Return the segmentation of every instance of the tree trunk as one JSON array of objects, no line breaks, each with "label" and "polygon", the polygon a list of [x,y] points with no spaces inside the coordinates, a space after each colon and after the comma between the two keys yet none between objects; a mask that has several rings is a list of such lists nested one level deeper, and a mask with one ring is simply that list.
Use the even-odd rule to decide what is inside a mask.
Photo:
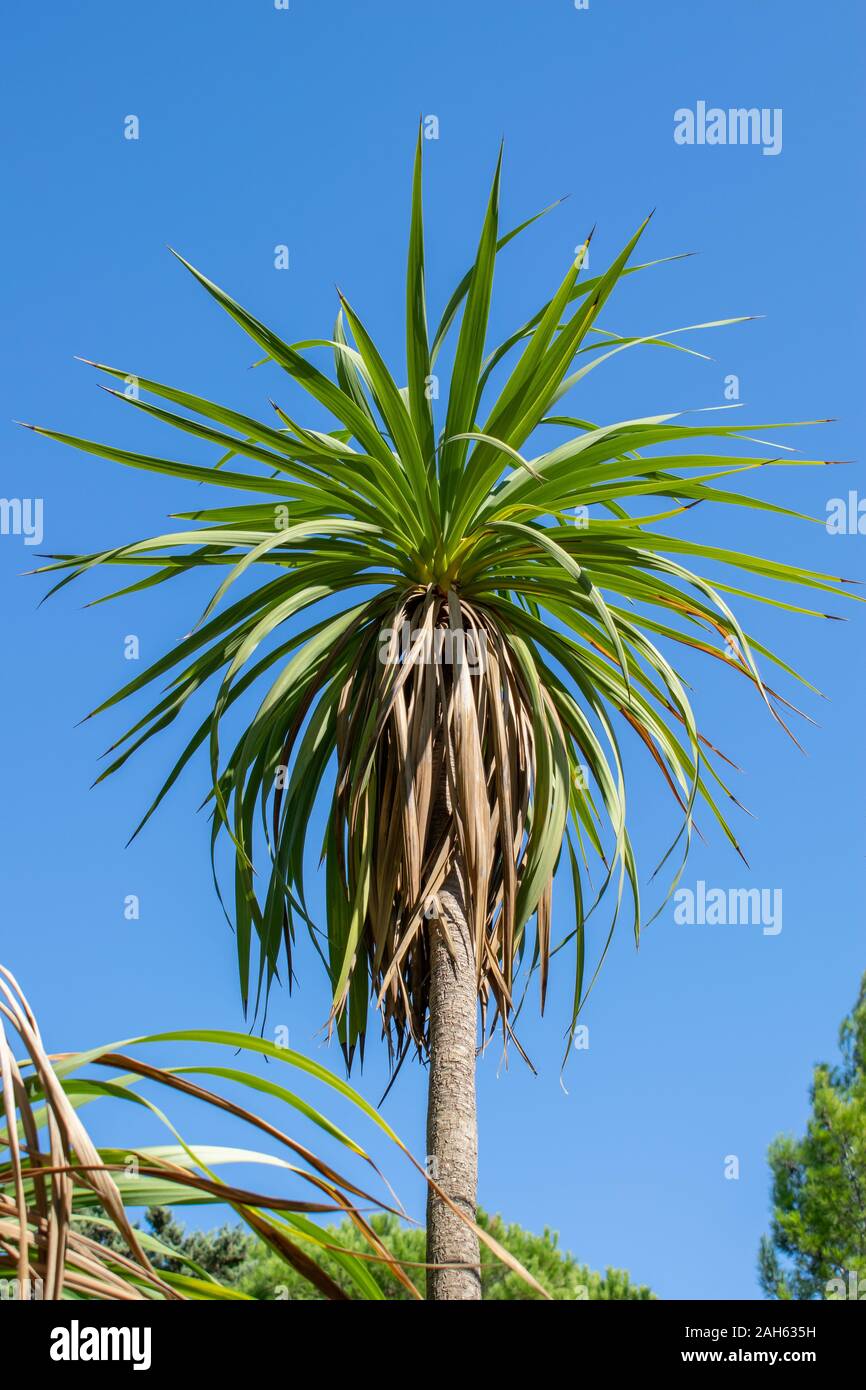
[{"label": "tree trunk", "polygon": [[[475,1078],[477,1018],[477,995],[474,956],[466,917],[463,885],[457,867],[449,876],[439,894],[439,906],[457,959],[452,959],[441,925],[430,920],[431,975],[429,1009],[429,1040],[430,1048],[427,1128],[427,1171],[463,1213],[475,1220],[477,1197],[477,1124]],[[479,1243],[473,1230],[429,1188],[427,1204],[427,1263],[468,1265],[472,1267],[427,1272],[427,1298],[434,1301],[481,1299]]]}]

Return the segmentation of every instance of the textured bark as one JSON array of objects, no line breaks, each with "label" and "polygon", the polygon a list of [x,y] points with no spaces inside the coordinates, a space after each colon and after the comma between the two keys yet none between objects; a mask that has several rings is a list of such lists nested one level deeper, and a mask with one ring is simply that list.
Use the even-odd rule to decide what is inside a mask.
[{"label": "textured bark", "polygon": [[[477,1017],[477,993],[474,958],[465,911],[465,896],[458,868],[453,871],[439,892],[439,904],[457,959],[452,959],[442,928],[431,920],[429,1030],[430,1053],[427,1128],[427,1153],[430,1174],[464,1214],[475,1220],[477,1200],[477,1123],[475,1081]],[[475,1268],[427,1271],[427,1298],[435,1301],[481,1299],[479,1243],[472,1229],[429,1188],[427,1206],[427,1262],[469,1265]]]}]

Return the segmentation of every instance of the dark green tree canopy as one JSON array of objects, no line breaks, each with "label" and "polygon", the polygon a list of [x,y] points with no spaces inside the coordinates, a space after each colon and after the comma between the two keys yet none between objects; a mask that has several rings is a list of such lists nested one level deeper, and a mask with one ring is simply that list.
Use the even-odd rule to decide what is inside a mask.
[{"label": "dark green tree canopy", "polygon": [[[224,1283],[260,1300],[317,1301],[322,1297],[317,1290],[263,1243],[235,1224],[208,1231],[187,1232],[167,1208],[151,1208],[147,1214],[147,1224],[162,1241]],[[529,1270],[555,1301],[645,1301],[656,1297],[647,1286],[633,1284],[627,1272],[609,1268],[602,1274],[578,1262],[570,1253],[560,1248],[557,1233],[548,1228],[539,1236],[517,1225],[479,1211],[478,1222]],[[373,1216],[372,1226],[421,1291],[425,1289],[425,1231],[408,1227],[392,1216]],[[485,1248],[482,1252],[482,1296],[487,1301],[535,1300],[539,1297],[522,1279],[492,1257]],[[364,1253],[366,1247],[353,1223],[345,1220],[339,1227],[328,1228],[335,1246]],[[384,1267],[375,1273],[388,1301],[408,1301],[407,1291]],[[350,1298],[358,1295],[337,1259],[325,1253],[322,1264]],[[171,1269],[170,1258],[162,1262]]]},{"label": "dark green tree canopy", "polygon": [[762,1239],[759,1258],[760,1283],[768,1297],[777,1299],[866,1298],[866,978],[864,974],[856,1004],[840,1029],[841,1060],[836,1066],[820,1065],[815,1069],[811,1090],[812,1112],[805,1135],[800,1139],[778,1136],[768,1152],[772,1175],[773,1220],[770,1234]]}]

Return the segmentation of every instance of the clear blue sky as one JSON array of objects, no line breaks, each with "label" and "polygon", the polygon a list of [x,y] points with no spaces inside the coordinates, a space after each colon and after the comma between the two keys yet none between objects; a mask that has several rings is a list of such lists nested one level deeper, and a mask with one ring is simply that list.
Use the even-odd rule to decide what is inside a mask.
[{"label": "clear blue sky", "polygon": [[[580,411],[599,421],[722,403],[725,376],[739,375],[745,416],[757,421],[836,417],[839,423],[786,438],[812,455],[856,459],[863,438],[863,8],[853,3],[595,0],[581,13],[567,0],[440,0],[434,5],[293,0],[285,13],[266,0],[136,6],[10,2],[3,21],[4,319],[1,414],[168,453],[163,434],[104,397],[77,352],[262,413],[274,379],[246,371],[256,352],[164,250],[169,242],[291,340],[330,333],[337,280],[398,363],[411,153],[419,111],[439,117],[440,139],[426,145],[430,300],[438,308],[471,255],[499,139],[506,136],[503,220],[509,225],[566,192],[570,201],[508,251],[498,283],[497,331],[522,322],[559,279],[576,243],[597,223],[593,267],[601,266],[654,206],[647,252],[701,254],[633,279],[605,315],[612,330],[643,333],[744,313],[766,318],[706,336],[711,363],[665,352],[632,353],[590,378]],[[803,758],[721,667],[695,668],[695,699],[705,730],[742,764],[741,795],[758,818],[739,822],[750,870],[715,836],[695,853],[685,883],[784,889],[784,930],[771,938],[754,928],[676,927],[668,911],[647,932],[637,955],[626,929],[618,938],[589,1006],[590,1050],[573,1058],[562,1090],[559,1067],[569,979],[557,982],[544,1024],[527,1014],[522,1037],[540,1073],[536,1080],[516,1059],[500,1076],[494,1048],[480,1067],[482,1203],[530,1227],[556,1226],[564,1244],[595,1266],[619,1265],[669,1298],[757,1297],[754,1254],[769,1213],[765,1150],[774,1133],[804,1124],[811,1064],[830,1055],[863,966],[863,620],[852,604],[849,625],[757,613],[763,634],[831,697],[809,698]],[[111,716],[74,730],[81,715],[131,674],[122,639],[135,632],[146,661],[188,630],[202,603],[195,583],[82,612],[99,588],[68,590],[37,612],[42,581],[17,577],[35,561],[19,536],[0,537],[6,675],[2,685],[3,935],[1,955],[27,986],[54,1047],[82,1046],[162,1026],[242,1026],[230,937],[210,889],[206,821],[195,813],[207,770],[188,776],[133,848],[123,843],[182,736],[174,731],[110,784],[89,792],[98,754],[125,725]],[[44,498],[45,550],[88,550],[162,530],[165,515],[203,494],[68,451],[3,423],[3,496]],[[694,533],[862,579],[864,538],[827,536],[822,527],[698,513],[687,520]],[[674,110],[698,103],[783,109],[783,151],[769,158],[756,147],[677,146]],[[292,1044],[327,1059],[318,1031],[328,1004],[314,961],[301,958],[299,992],[273,998],[270,1024],[289,1023]],[[633,829],[647,877],[671,820],[651,771],[634,757]],[[858,467],[764,478],[793,506],[823,516],[828,497],[863,483]],[[418,1153],[423,1153],[424,1077],[407,1064],[384,1111]],[[375,1100],[383,1089],[384,1059],[372,1039],[362,1087]],[[141,921],[123,920],[123,897],[140,895]],[[291,270],[274,270],[275,245],[290,246]],[[556,921],[566,931],[571,895],[563,884]],[[123,139],[125,116],[140,117],[140,140]],[[728,1154],[740,1157],[739,1181],[722,1176]],[[400,1188],[419,1211],[417,1188]]]}]

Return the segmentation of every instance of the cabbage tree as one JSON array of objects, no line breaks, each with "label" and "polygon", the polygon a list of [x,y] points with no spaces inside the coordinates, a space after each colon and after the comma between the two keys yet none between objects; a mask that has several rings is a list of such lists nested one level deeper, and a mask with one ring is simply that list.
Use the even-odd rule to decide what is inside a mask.
[{"label": "cabbage tree", "polygon": [[[812,613],[788,588],[839,593],[838,579],[700,541],[706,505],[793,515],[786,507],[738,491],[739,474],[780,465],[780,451],[729,411],[594,421],[589,392],[594,370],[632,348],[692,350],[672,331],[624,338],[604,326],[609,298],[621,279],[648,267],[633,260],[645,222],[601,275],[585,273],[588,239],[541,308],[494,347],[487,339],[496,257],[535,218],[501,234],[499,156],[475,257],[431,333],[427,322],[420,138],[409,227],[405,362],[391,370],[354,305],[341,295],[332,337],[289,343],[181,257],[182,264],[280,372],[265,420],[120,367],[96,364],[120,402],[174,432],[174,448],[151,456],[41,428],[41,433],[108,461],[229,493],[228,502],[176,513],[176,530],[88,555],[50,557],[63,583],[103,564],[127,568],[123,597],[205,567],[213,577],[213,593],[193,631],[98,709],[104,710],[168,677],[154,705],[115,742],[105,777],[175,721],[202,685],[213,682],[205,714],[169,770],[146,820],[199,748],[208,753],[214,844],[224,832],[234,858],[234,925],[243,1007],[261,1011],[277,974],[290,982],[298,934],[308,933],[330,979],[331,1021],[350,1065],[375,1015],[395,1068],[411,1053],[428,1067],[428,1158],[439,1187],[428,1199],[428,1259],[441,1267],[428,1282],[434,1299],[478,1298],[478,1239],[459,1213],[475,1214],[477,1155],[475,1069],[479,1042],[495,1033],[520,1050],[515,1020],[525,986],[533,978],[543,1006],[555,955],[573,982],[572,1032],[619,914],[641,929],[639,879],[627,822],[627,785],[619,735],[628,729],[651,756],[679,821],[663,870],[670,891],[682,870],[699,804],[736,849],[724,759],[701,733],[676,658],[698,652],[749,682],[773,719],[786,728],[787,700],[766,683],[758,663],[795,674],[741,625],[741,599]],[[571,871],[574,923],[555,940],[551,893],[558,864]],[[322,855],[325,919],[309,899],[307,851]],[[211,467],[182,461],[183,435],[215,446]],[[239,700],[248,711],[240,739],[227,748],[223,719]],[[603,897],[613,904],[597,946],[587,942],[589,916]],[[317,403],[312,422],[298,417],[303,392]]]}]

